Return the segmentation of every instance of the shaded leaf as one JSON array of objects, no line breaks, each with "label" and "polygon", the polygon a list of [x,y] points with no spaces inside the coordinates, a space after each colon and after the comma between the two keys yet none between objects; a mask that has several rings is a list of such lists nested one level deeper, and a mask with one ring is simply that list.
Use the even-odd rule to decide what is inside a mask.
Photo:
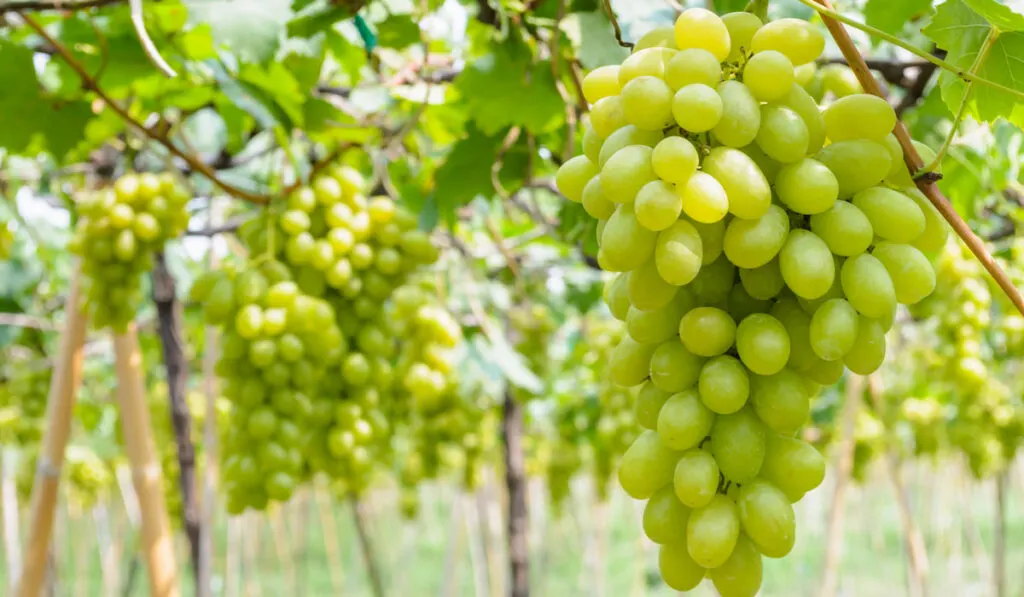
[{"label": "shaded leaf", "polygon": [[[453,218],[455,209],[467,204],[479,195],[490,197],[496,193],[491,179],[491,168],[505,136],[504,132],[490,136],[471,125],[467,130],[466,136],[455,144],[444,163],[435,172],[435,199],[442,219],[449,221]],[[509,192],[514,192],[525,174],[527,159],[525,145],[517,144],[506,153],[500,177],[502,183]]]},{"label": "shaded leaf", "polygon": [[927,12],[931,9],[932,0],[869,0],[864,8],[864,17],[867,24],[893,34],[898,34],[903,31],[904,26],[915,17]]},{"label": "shaded leaf", "polygon": [[307,38],[324,31],[331,29],[335,23],[353,16],[357,11],[345,6],[328,4],[308,13],[297,17],[288,23],[287,30],[289,36]]},{"label": "shaded leaf", "polygon": [[289,0],[182,0],[188,8],[190,21],[197,24],[207,23],[210,27],[213,39],[217,45],[226,47],[236,54],[242,62],[265,62],[274,56],[287,23],[293,17]]},{"label": "shaded leaf", "polygon": [[731,12],[743,11],[747,4],[747,0],[714,0],[714,9],[719,14],[723,14]]},{"label": "shaded leaf", "polygon": [[614,36],[613,27],[604,12],[597,10],[592,12],[578,12],[569,15],[561,21],[561,28],[572,42],[581,63],[586,69],[591,70],[600,66],[621,63],[629,54],[628,50],[619,46]]},{"label": "shaded leaf", "polygon": [[508,381],[515,386],[535,394],[541,393],[544,389],[544,384],[536,374],[527,367],[525,358],[511,346],[507,339],[499,335],[475,336],[476,346],[484,360],[497,367]]},{"label": "shaded leaf", "polygon": [[419,27],[409,15],[393,15],[377,25],[377,41],[379,46],[397,49],[403,49],[421,40]]}]

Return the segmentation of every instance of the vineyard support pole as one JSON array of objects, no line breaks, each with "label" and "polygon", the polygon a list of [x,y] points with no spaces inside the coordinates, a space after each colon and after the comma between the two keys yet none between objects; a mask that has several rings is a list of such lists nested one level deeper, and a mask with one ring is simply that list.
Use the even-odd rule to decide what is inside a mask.
[{"label": "vineyard support pole", "polygon": [[132,470],[133,485],[139,502],[141,521],[141,548],[148,572],[151,597],[178,597],[180,590],[172,536],[161,484],[162,479],[160,466],[152,436],[151,423],[145,397],[142,358],[135,326],[133,322],[125,332],[113,335],[118,388],[116,393],[119,404],[125,448]]},{"label": "vineyard support pole", "polygon": [[48,393],[46,423],[32,493],[28,540],[23,563],[14,593],[17,597],[38,597],[47,571],[50,541],[53,530],[58,492],[60,470],[64,457],[64,452],[70,433],[75,395],[81,380],[83,353],[87,317],[82,307],[80,272],[76,264],[71,276],[69,292],[66,302],[66,317]]},{"label": "vineyard support pole", "polygon": [[1006,499],[1010,472],[1009,467],[999,473],[995,479],[995,495],[996,499],[995,512],[994,544],[993,559],[993,580],[995,597],[1006,597],[1006,538]]},{"label": "vineyard support pole", "polygon": [[508,551],[510,579],[509,586],[509,597],[529,597],[529,560],[527,490],[524,453],[522,444],[524,420],[523,405],[514,397],[510,388],[506,386],[503,402],[502,432],[505,466],[505,475],[508,504]]}]

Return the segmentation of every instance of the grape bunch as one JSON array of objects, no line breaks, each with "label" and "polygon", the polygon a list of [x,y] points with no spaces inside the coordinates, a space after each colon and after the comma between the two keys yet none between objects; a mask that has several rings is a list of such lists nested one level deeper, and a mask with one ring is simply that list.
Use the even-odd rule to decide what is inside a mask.
[{"label": "grape bunch", "polygon": [[864,376],[881,366],[898,303],[914,304],[935,287],[935,272],[924,252],[942,246],[948,233],[939,214],[914,187],[892,132],[898,119],[884,99],[859,93],[841,97],[824,109],[795,81],[795,68],[816,61],[825,46],[822,33],[806,21],[788,18],[766,23],[749,13],[716,14],[696,7],[682,13],[672,28],[658,29],[642,38],[621,65],[597,68],[583,80],[583,93],[593,106],[583,136],[583,154],[564,163],[555,177],[559,190],[598,220],[598,264],[618,276],[607,286],[605,298],[613,315],[626,323],[627,333],[611,357],[608,377],[620,387],[640,387],[634,407],[643,432],[624,455],[618,474],[621,485],[634,498],[647,500],[643,529],[661,547],[659,565],[666,584],[679,591],[692,590],[708,575],[723,597],[755,595],[761,583],[762,557],[783,558],[795,542],[793,503],[822,482],[825,463],[818,451],[794,436],[808,418],[810,402],[821,386],[837,382],[846,368]]},{"label": "grape bunch", "polygon": [[17,355],[11,350],[5,360],[8,365],[2,372],[3,376],[0,380],[0,445],[25,446],[33,446],[41,440],[47,402],[51,370],[43,365],[44,357],[34,351],[28,351],[23,355]]},{"label": "grape bunch", "polygon": [[288,277],[287,269],[278,263],[269,261],[237,271],[230,266],[198,278],[192,289],[192,301],[202,304],[206,321],[222,329],[221,349],[216,370],[223,383],[222,391],[232,407],[222,438],[224,467],[229,512],[238,513],[247,508],[263,509],[269,500],[286,501],[309,472],[310,427],[334,416],[334,403],[317,395],[319,381],[334,374],[347,349],[346,339],[336,324],[336,313],[326,301],[305,294]]},{"label": "grape bunch", "polygon": [[84,278],[85,307],[95,327],[123,330],[134,317],[136,308],[142,299],[141,274],[151,268],[153,253],[161,250],[166,242],[182,233],[190,220],[186,208],[189,196],[170,174],[140,173],[123,175],[111,187],[98,191],[79,204],[79,218],[69,249],[82,259],[81,266]]}]

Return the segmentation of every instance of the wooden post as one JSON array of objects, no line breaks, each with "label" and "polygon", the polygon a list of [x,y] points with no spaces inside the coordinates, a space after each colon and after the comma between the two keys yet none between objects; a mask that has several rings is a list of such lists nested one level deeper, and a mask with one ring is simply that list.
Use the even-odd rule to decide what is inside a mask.
[{"label": "wooden post", "polygon": [[502,432],[505,466],[505,476],[508,504],[508,551],[510,579],[509,588],[509,597],[529,597],[529,570],[528,519],[525,470],[525,462],[522,444],[524,422],[522,405],[516,401],[510,389],[506,388],[503,404]]},{"label": "wooden post", "polygon": [[133,483],[139,502],[141,518],[141,547],[149,575],[151,597],[177,597],[180,593],[174,546],[161,484],[160,466],[153,440],[148,408],[145,399],[142,357],[134,324],[130,324],[126,332],[114,335],[114,345],[118,383],[117,394],[122,422],[122,429],[126,452],[132,468]]},{"label": "wooden post", "polygon": [[836,597],[839,585],[838,570],[842,555],[842,546],[844,535],[845,501],[848,482],[852,476],[854,461],[856,416],[859,409],[864,387],[864,378],[850,374],[846,380],[845,402],[841,417],[842,429],[837,457],[837,465],[834,469],[836,476],[836,480],[828,523],[827,532],[825,561],[819,596],[824,597]]},{"label": "wooden post", "polygon": [[58,493],[59,477],[65,449],[70,432],[75,394],[80,384],[83,358],[83,349],[87,319],[82,306],[80,274],[77,264],[71,276],[69,293],[66,302],[66,317],[61,335],[59,351],[52,374],[48,396],[46,423],[32,493],[28,540],[25,556],[14,594],[20,597],[38,597],[45,577]]}]

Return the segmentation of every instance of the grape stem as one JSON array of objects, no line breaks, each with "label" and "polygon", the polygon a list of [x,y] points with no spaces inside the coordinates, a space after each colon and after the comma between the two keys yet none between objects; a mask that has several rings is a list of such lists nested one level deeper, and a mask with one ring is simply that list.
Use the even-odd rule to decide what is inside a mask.
[{"label": "grape stem", "polygon": [[196,157],[182,150],[170,140],[165,131],[146,127],[109,96],[64,45],[52,36],[33,18],[23,13],[18,13],[25,23],[53,47],[55,52],[74,70],[81,80],[83,88],[93,92],[123,120],[133,128],[139,131],[147,137],[163,145],[170,153],[186,162],[193,170],[200,173],[228,195],[256,204],[266,204],[270,201],[269,197],[257,194],[235,187],[220,179],[211,167]]},{"label": "grape stem", "polygon": [[[982,240],[977,237],[937,187],[932,177],[916,177],[915,181],[919,189],[936,208],[991,276],[1022,315],[1024,315],[1024,297],[988,252]],[[835,13],[829,0],[815,0],[829,12],[822,12],[822,19],[865,91],[880,97],[884,97],[878,84],[849,34],[838,19],[832,18]],[[894,132],[903,152],[905,162],[912,176],[919,172],[923,164],[921,158],[913,144],[906,126],[898,120]],[[799,0],[803,3],[810,3],[812,0]]]},{"label": "grape stem", "polygon": [[614,29],[615,38],[619,45],[622,47],[630,49],[634,48],[635,43],[623,41],[621,29],[616,16],[611,6],[611,0],[603,0],[602,4]]},{"label": "grape stem", "polygon": [[838,21],[869,34],[878,37],[943,69],[966,81],[978,83],[1018,97],[1024,100],[1024,91],[1017,90],[979,76],[969,71],[965,71],[957,66],[910,44],[893,35],[887,33],[874,27],[859,22],[834,10],[829,2],[823,4],[817,0],[797,0],[801,3],[819,12],[823,21],[830,20]]},{"label": "grape stem", "polygon": [[[927,172],[935,172],[941,163],[942,159],[949,148],[964,117],[975,81],[966,81],[960,104],[951,129],[931,164],[923,169]],[[969,71],[973,74],[979,71],[1000,33],[997,28],[991,27]]]}]

